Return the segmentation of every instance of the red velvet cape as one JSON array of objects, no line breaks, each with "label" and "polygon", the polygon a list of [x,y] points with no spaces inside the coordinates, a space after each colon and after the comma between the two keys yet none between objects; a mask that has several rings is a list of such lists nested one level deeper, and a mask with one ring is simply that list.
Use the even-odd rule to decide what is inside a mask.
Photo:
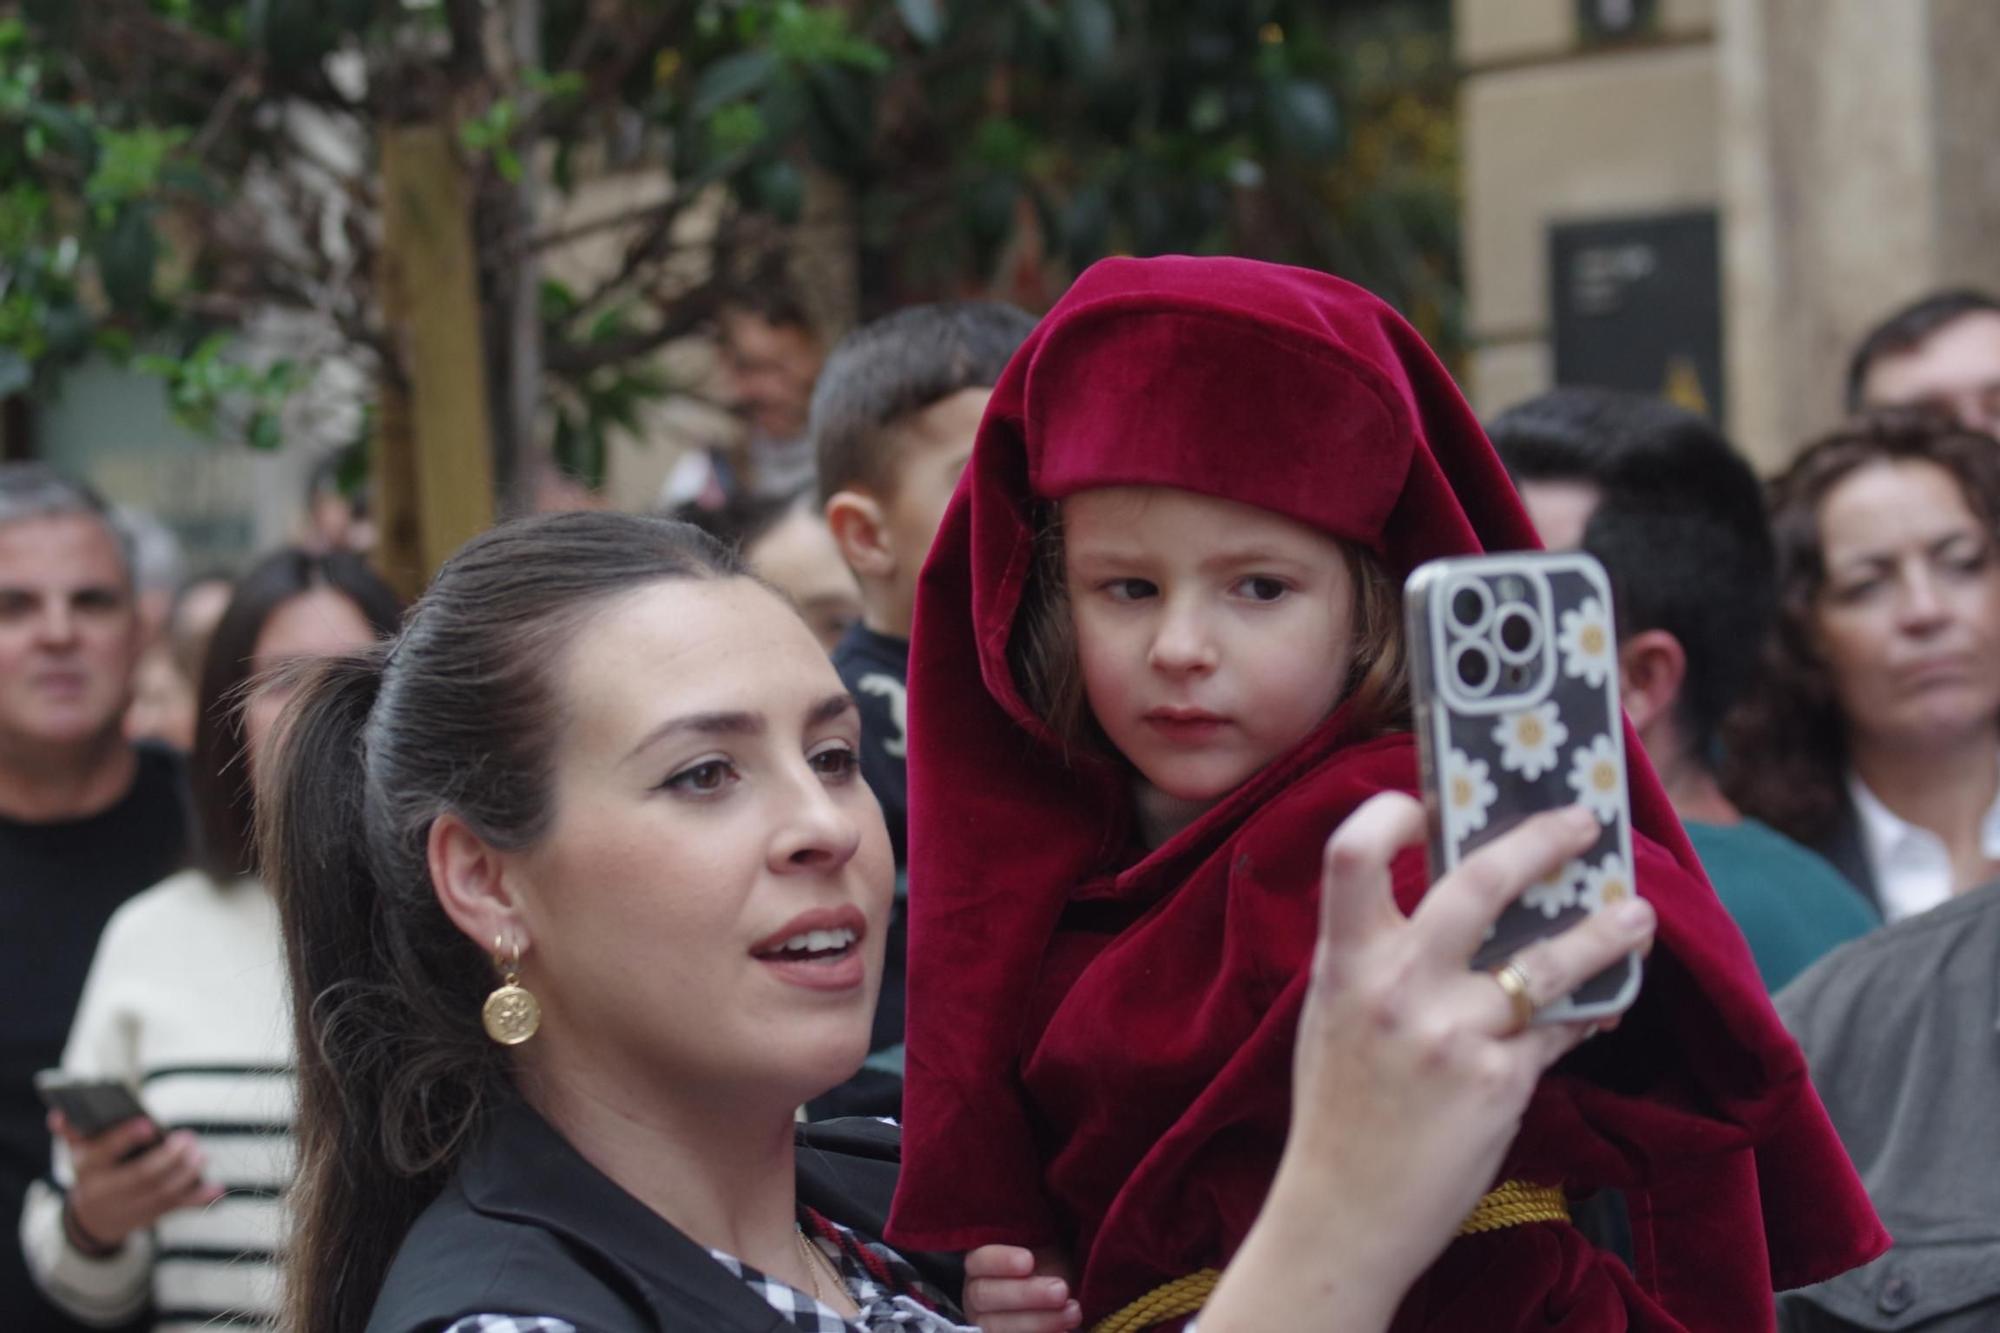
[{"label": "red velvet cape", "polygon": [[[1134,852],[1129,778],[1115,763],[1065,755],[1015,689],[1006,650],[1031,562],[1031,505],[1098,485],[1164,484],[1266,507],[1369,549],[1397,577],[1431,557],[1534,545],[1533,532],[1478,424],[1428,347],[1382,302],[1334,277],[1239,259],[1108,260],[1088,270],[1043,321],[1003,374],[921,582],[910,677],[911,917],[904,1167],[889,1234],[903,1246],[957,1250],[988,1242],[1065,1245],[1076,1263],[1086,1321],[1105,1316],[1164,1281],[1228,1261],[1269,1188],[1286,1125],[1293,1039],[1314,932],[1320,853],[1329,831],[1373,792],[1416,788],[1416,762],[1407,735],[1350,743],[1342,713],[1151,854]],[[1533,1224],[1455,1241],[1405,1301],[1396,1329],[1762,1329],[1772,1326],[1771,1290],[1818,1280],[1879,1254],[1887,1240],[1761,987],[1742,938],[1718,904],[1636,742],[1628,736],[1639,890],[1658,908],[1660,931],[1640,999],[1618,1032],[1592,1041],[1542,1081],[1502,1174],[1585,1193],[1624,1190],[1634,1229],[1637,1275],[1564,1224]],[[1419,852],[1397,867],[1405,908],[1425,887]]]}]

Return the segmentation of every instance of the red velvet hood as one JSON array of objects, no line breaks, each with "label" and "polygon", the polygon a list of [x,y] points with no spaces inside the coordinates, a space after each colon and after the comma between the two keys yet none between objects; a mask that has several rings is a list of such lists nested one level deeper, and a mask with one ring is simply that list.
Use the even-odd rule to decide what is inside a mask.
[{"label": "red velvet hood", "polygon": [[[1534,534],[1494,453],[1442,365],[1402,319],[1366,292],[1323,274],[1235,259],[1106,260],[1084,273],[1021,348],[999,383],[920,586],[910,677],[911,936],[904,1170],[891,1235],[905,1246],[960,1249],[991,1241],[1069,1245],[1079,1266],[1087,1319],[1098,1319],[1158,1282],[1228,1257],[1262,1198],[1283,1132],[1292,1035],[1313,928],[1319,848],[1337,821],[1377,790],[1415,788],[1415,761],[1407,736],[1352,742],[1342,713],[1150,855],[1132,853],[1129,780],[1115,764],[1066,756],[1015,688],[1006,653],[1031,565],[1033,506],[1096,486],[1156,483],[1272,509],[1370,550],[1398,579],[1429,557],[1535,546]],[[1475,1278],[1479,1327],[1502,1328],[1493,1304],[1576,1311],[1575,1327],[1748,1328],[1768,1309],[1770,1284],[1797,1285],[1870,1258],[1885,1242],[1734,928],[1717,903],[1635,739],[1627,736],[1641,887],[1663,923],[1641,1000],[1622,1029],[1543,1081],[1507,1172],[1585,1192],[1608,1185],[1626,1190],[1642,1253],[1638,1284],[1542,1226],[1454,1244],[1440,1270],[1532,1245],[1539,1256]],[[1407,1327],[1451,1327],[1466,1315],[1449,1291],[1418,1292]],[[1117,929],[1074,929],[1076,903],[1112,911]],[[1405,904],[1424,891],[1420,853],[1398,866]],[[1571,1326],[1539,1314],[1519,1327]]]}]

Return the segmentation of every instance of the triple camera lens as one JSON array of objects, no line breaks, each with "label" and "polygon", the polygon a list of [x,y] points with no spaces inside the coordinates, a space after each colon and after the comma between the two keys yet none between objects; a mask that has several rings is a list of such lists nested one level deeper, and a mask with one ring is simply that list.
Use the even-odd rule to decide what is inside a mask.
[{"label": "triple camera lens", "polygon": [[1528,685],[1531,669],[1543,648],[1541,623],[1529,600],[1533,593],[1523,580],[1510,576],[1493,583],[1470,577],[1450,590],[1446,608],[1452,638],[1447,667],[1456,685],[1467,697],[1482,698],[1503,687],[1510,694]]}]

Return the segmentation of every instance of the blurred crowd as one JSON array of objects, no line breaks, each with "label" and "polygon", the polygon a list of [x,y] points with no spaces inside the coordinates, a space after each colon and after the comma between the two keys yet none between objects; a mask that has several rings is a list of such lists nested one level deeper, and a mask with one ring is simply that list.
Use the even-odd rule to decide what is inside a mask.
[{"label": "blurred crowd", "polygon": [[[1494,414],[1484,426],[1545,546],[1595,555],[1615,591],[1615,674],[1625,711],[1720,901],[1738,927],[1896,1248],[1872,1264],[1787,1298],[1787,1327],[1972,1329],[2000,1322],[2000,1184],[1991,1132],[2000,1102],[1994,999],[2000,987],[2000,689],[2000,300],[1949,290],[1892,313],[1853,350],[1842,428],[1801,445],[1781,475],[1762,480],[1713,423],[1654,398],[1598,388],[1560,388]],[[395,634],[404,609],[365,561],[372,542],[366,490],[343,490],[331,460],[301,499],[296,541],[229,570],[187,569],[168,530],[141,511],[107,508],[86,485],[29,462],[0,465],[0,968],[13,992],[0,1014],[0,1213],[18,1221],[19,1243],[0,1247],[0,1327],[20,1333],[106,1328],[277,1327],[284,1198],[294,1167],[292,1041],[278,914],[256,864],[256,756],[305,660],[367,648]],[[737,444],[690,452],[666,481],[657,510],[716,535],[798,608],[860,708],[860,771],[882,806],[899,875],[881,997],[865,1065],[801,1114],[898,1116],[905,1072],[908,677],[920,574],[1002,373],[1035,325],[1028,313],[984,301],[906,308],[824,347],[795,300],[746,291],[720,322],[721,368],[745,431]],[[38,1100],[34,1076],[46,1068],[129,1083],[152,1119],[89,1135]],[[587,492],[552,476],[549,507],[590,501]]]}]

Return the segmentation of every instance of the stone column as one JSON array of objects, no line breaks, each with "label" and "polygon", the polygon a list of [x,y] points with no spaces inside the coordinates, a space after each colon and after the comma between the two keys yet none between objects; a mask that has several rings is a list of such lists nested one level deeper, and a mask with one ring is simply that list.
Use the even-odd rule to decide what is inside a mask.
[{"label": "stone column", "polygon": [[1838,423],[1845,361],[1861,334],[1891,308],[1940,286],[1967,284],[2000,290],[2000,82],[1992,71],[2000,52],[2000,5],[1988,0],[1718,0],[1727,359],[1732,429],[1739,444],[1765,467],[1780,465],[1805,439]]}]

